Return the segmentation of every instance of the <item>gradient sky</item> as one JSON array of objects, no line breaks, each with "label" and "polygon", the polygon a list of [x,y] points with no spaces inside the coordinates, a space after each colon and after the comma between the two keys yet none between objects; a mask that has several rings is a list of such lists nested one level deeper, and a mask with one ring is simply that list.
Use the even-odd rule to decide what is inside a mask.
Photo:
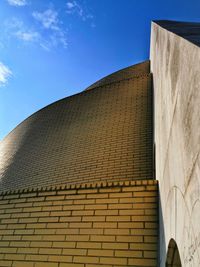
[{"label": "gradient sky", "polygon": [[145,60],[149,58],[150,28],[151,20],[166,19],[185,21],[200,21],[200,0],[95,0],[0,0],[0,104],[0,140],[18,124],[27,117],[39,109],[57,100],[79,92],[100,78],[117,70]]}]

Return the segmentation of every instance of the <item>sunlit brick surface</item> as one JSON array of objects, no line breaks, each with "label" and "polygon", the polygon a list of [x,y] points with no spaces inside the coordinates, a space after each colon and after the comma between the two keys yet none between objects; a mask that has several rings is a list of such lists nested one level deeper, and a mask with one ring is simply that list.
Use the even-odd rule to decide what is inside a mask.
[{"label": "sunlit brick surface", "polygon": [[45,188],[28,192],[21,191],[0,195],[0,266],[41,267],[49,266],[58,267],[98,267],[142,266],[155,267],[157,258],[158,218],[157,209],[158,207],[157,182],[153,180],[148,180],[144,181],[108,182],[84,185],[55,187],[56,188]]},{"label": "sunlit brick surface", "polygon": [[149,61],[135,66],[128,68],[106,78],[110,83],[99,82],[97,87],[56,102],[32,115],[11,132],[0,144],[0,190],[27,188],[35,186],[54,185],[66,183],[73,184],[85,182],[142,179],[152,179],[152,108],[151,75],[149,71]]},{"label": "sunlit brick surface", "polygon": [[138,77],[144,74],[146,74],[150,72],[149,60],[141,64],[137,64],[126,68],[119,71],[115,72],[110,75],[103,78],[93,84],[87,88],[85,89],[88,90],[89,90],[99,86],[103,86],[109,84],[113,82],[117,82]]},{"label": "sunlit brick surface", "polygon": [[152,78],[149,72],[149,61],[135,65],[112,74],[97,82],[81,93],[61,100],[48,106],[29,117],[11,132],[0,144],[0,266],[25,267],[119,267],[125,266],[148,267],[157,267],[158,211],[157,183],[153,178],[152,105]]}]

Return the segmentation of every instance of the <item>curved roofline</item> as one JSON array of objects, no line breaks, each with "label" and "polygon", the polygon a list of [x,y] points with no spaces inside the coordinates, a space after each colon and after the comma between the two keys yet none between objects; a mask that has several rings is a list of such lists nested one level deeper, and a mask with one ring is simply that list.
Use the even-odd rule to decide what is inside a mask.
[{"label": "curved roofline", "polygon": [[[103,80],[104,79],[109,77],[109,76],[117,74],[121,72],[122,71],[124,71],[132,67],[135,67],[141,65],[145,63],[150,62],[150,60],[148,59],[146,60],[133,65],[131,65],[122,69],[116,70],[118,71],[113,72],[108,75],[103,77],[96,81],[92,84],[84,89],[84,91],[88,91],[95,88],[96,87],[93,87],[95,84]],[[138,76],[137,74],[136,76]]]},{"label": "curved roofline", "polygon": [[[120,73],[120,72],[130,68],[134,66],[136,66],[141,65],[145,63],[150,62],[150,60],[147,60],[133,65],[131,65],[122,69],[116,71],[104,77],[92,84],[91,85],[82,91],[78,93],[65,97],[55,101],[54,102],[47,105],[41,108],[33,113],[23,120],[17,125],[1,140],[0,139],[0,144],[14,131],[22,124],[35,115],[45,109],[47,109],[51,106],[66,99],[69,99],[78,95],[79,95],[90,92],[90,90],[96,89],[97,88],[101,86],[99,85],[90,89],[87,89],[87,88],[92,87],[96,83],[104,79],[104,78],[108,78],[110,76],[114,74]],[[135,79],[138,76],[142,75],[141,73],[140,75],[136,75]]]}]

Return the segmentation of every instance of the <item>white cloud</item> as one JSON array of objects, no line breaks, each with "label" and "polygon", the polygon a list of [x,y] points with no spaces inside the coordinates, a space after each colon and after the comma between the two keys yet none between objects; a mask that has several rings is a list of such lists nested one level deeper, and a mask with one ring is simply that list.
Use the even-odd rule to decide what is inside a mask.
[{"label": "white cloud", "polygon": [[69,14],[73,14],[73,13],[77,14],[81,17],[83,17],[84,13],[83,8],[75,1],[70,1],[72,2],[67,2],[66,7],[67,5],[67,13]]},{"label": "white cloud", "polygon": [[37,31],[29,29],[28,27],[24,25],[23,21],[15,17],[11,19],[10,20],[5,22],[5,27],[9,36],[13,37],[13,36],[17,37],[17,39],[27,42],[35,42],[39,40],[40,39],[40,35]]},{"label": "white cloud", "polygon": [[75,7],[76,6],[76,2],[67,2],[67,4],[66,4],[68,9],[71,9]]},{"label": "white cloud", "polygon": [[35,20],[39,23],[39,26],[32,23],[31,27],[27,25],[19,18],[13,17],[6,21],[4,23],[5,38],[16,38],[20,41],[27,44],[32,44],[40,46],[43,50],[49,51],[56,47],[60,45],[65,48],[67,48],[68,44],[67,40],[66,33],[62,28],[62,23],[59,21],[57,12],[51,9],[49,9],[44,12],[40,13],[35,11],[33,16]]},{"label": "white cloud", "polygon": [[39,13],[41,12],[33,12],[32,14],[35,19],[40,22],[41,22],[44,28],[49,29],[57,30],[58,26],[58,13],[55,11],[51,9],[47,9],[46,11]]},{"label": "white cloud", "polygon": [[12,74],[11,70],[5,65],[1,62],[0,63],[0,86],[2,86],[6,84],[8,80],[8,79]]},{"label": "white cloud", "polygon": [[40,38],[40,36],[38,32],[30,31],[25,31],[27,32],[23,31],[20,30],[18,31],[14,34],[18,37],[17,38],[27,42],[31,42],[36,41]]},{"label": "white cloud", "polygon": [[64,49],[65,48],[67,47],[67,43],[66,32],[62,29],[61,24],[62,24],[58,17],[58,13],[54,10],[52,9],[48,9],[43,12],[33,12],[32,15],[38,22],[40,22],[43,28],[43,29],[48,30],[50,31],[48,36],[49,38],[40,44],[42,48],[47,47],[54,46],[54,47],[58,45],[59,43],[63,45]]},{"label": "white cloud", "polygon": [[86,21],[88,19],[93,19],[93,15],[91,14],[76,1],[70,1],[66,3],[67,10],[65,11],[69,14],[73,14],[77,15],[84,21]]},{"label": "white cloud", "polygon": [[27,1],[25,0],[7,0],[8,3],[13,6],[23,6],[27,5]]}]

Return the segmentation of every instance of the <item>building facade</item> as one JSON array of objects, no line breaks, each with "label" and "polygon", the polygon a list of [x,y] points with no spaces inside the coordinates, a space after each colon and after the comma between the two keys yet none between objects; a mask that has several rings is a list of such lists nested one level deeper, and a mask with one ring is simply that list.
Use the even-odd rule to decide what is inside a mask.
[{"label": "building facade", "polygon": [[169,266],[200,266],[199,253],[200,246],[198,220],[200,213],[198,208],[200,195],[198,171],[199,142],[198,123],[200,121],[198,99],[199,101],[199,48],[193,40],[188,40],[182,28],[193,32],[193,39],[195,34],[194,24],[178,24],[174,22],[159,21],[152,23],[151,48],[151,60],[126,68],[112,74],[98,81],[80,93],[53,103],[32,115],[14,129],[0,144],[0,266],[39,267],[111,267],[134,266],[142,267]]},{"label": "building facade", "polygon": [[[173,255],[175,255],[174,261],[179,263],[174,266],[190,266],[195,267],[200,266],[200,208],[199,204],[200,196],[200,160],[199,156],[200,148],[200,63],[200,23],[185,23],[165,21],[159,21],[152,24],[151,45],[151,72],[153,73],[154,89],[154,109],[155,123],[154,127],[156,152],[156,178],[159,183],[160,209],[159,215],[160,231],[160,256],[159,265],[164,266],[167,257],[169,262],[173,261]],[[179,250],[180,260],[176,255]],[[170,255],[170,251],[175,252]]]}]

